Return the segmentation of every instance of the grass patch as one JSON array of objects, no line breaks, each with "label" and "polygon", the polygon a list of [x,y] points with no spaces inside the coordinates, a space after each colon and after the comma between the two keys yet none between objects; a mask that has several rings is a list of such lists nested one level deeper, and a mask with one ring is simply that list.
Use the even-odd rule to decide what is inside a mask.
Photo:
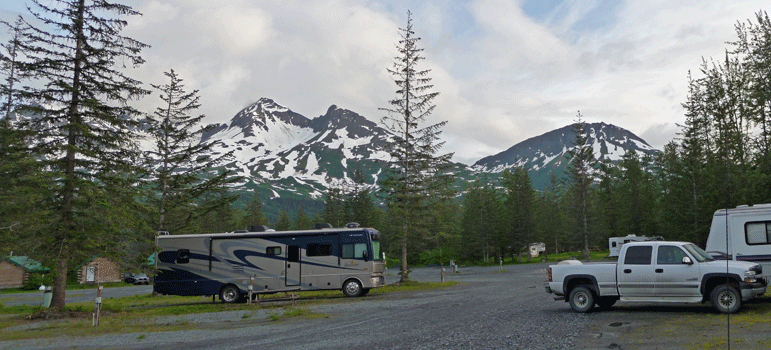
[{"label": "grass patch", "polygon": [[274,313],[269,315],[269,318],[273,321],[279,321],[291,318],[304,318],[308,319],[323,318],[327,318],[331,317],[328,314],[315,312],[304,307],[294,307],[286,309],[282,314]]},{"label": "grass patch", "polygon": [[[326,318],[330,315],[311,311],[307,306],[317,304],[333,302],[366,302],[367,298],[347,298],[338,290],[296,292],[296,305],[285,305],[289,302],[283,298],[279,304],[271,302],[259,305],[237,304],[224,304],[219,301],[213,302],[211,296],[156,296],[149,294],[118,298],[103,299],[101,318],[99,327],[92,327],[93,302],[88,302],[69,304],[60,312],[53,312],[40,306],[14,306],[0,309],[0,313],[9,315],[0,319],[0,340],[7,341],[26,339],[49,338],[61,336],[86,337],[117,333],[138,333],[140,338],[151,332],[188,330],[210,327],[204,324],[189,323],[183,320],[176,320],[160,326],[152,319],[158,317],[240,310],[248,311],[241,316],[241,320],[251,323],[252,311],[259,309],[276,309],[283,308],[283,312],[269,313],[268,320],[278,321],[294,318]],[[410,281],[397,285],[390,285],[370,290],[369,296],[398,292],[427,290],[447,288],[460,284],[458,282],[430,283]],[[276,297],[283,297],[282,292]]]},{"label": "grass patch", "polygon": [[[683,349],[704,350],[723,349],[727,348],[727,339],[725,335],[727,330],[727,315],[713,312],[705,313],[699,312],[697,313],[682,313],[652,325],[639,328],[631,334],[636,338],[645,339],[652,334],[659,334],[666,338],[670,337],[683,344]],[[771,295],[767,295],[758,299],[745,303],[739,312],[729,316],[731,337],[730,335],[731,346],[739,348],[769,348],[771,340],[767,335],[771,329]],[[712,308],[707,304],[703,304],[705,309]]]}]

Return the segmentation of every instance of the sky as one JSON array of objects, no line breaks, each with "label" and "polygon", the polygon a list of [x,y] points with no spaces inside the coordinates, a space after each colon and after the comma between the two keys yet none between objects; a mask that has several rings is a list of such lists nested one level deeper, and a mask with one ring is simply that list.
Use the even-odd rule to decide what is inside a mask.
[{"label": "sky", "polygon": [[[425,58],[417,68],[429,70],[437,97],[436,108],[424,125],[447,121],[440,138],[446,142],[440,153],[454,152],[453,161],[471,164],[486,156],[496,154],[520,142],[575,122],[579,111],[585,122],[603,122],[628,129],[658,149],[676,138],[683,120],[689,70],[697,78],[703,60],[720,60],[736,38],[735,24],[752,20],[769,2],[736,0],[553,0],[521,0],[499,1],[471,0],[316,0],[312,1],[266,0],[125,0],[121,1],[144,15],[127,17],[128,25],[122,34],[152,46],[141,53],[146,63],[127,74],[147,84],[167,84],[164,73],[172,69],[183,79],[187,90],[199,90],[201,109],[207,123],[226,123],[239,111],[264,96],[310,119],[322,115],[333,104],[379,122],[398,88],[388,71],[398,53],[399,29],[406,26],[408,10],[412,12],[413,27]],[[24,0],[5,0],[0,3],[0,18],[10,21],[18,14],[28,15]],[[134,104],[140,110],[150,112],[162,104],[156,93]],[[9,34],[1,33],[0,40],[6,43]]]}]

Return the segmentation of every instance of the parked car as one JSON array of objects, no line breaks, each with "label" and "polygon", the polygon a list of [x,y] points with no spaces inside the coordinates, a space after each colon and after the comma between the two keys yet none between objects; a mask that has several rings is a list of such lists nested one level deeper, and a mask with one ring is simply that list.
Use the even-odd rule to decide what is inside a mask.
[{"label": "parked car", "polygon": [[149,277],[146,274],[142,273],[135,274],[133,273],[125,273],[124,276],[124,280],[126,283],[130,283],[136,285],[140,284],[144,284],[149,285],[150,281]]}]

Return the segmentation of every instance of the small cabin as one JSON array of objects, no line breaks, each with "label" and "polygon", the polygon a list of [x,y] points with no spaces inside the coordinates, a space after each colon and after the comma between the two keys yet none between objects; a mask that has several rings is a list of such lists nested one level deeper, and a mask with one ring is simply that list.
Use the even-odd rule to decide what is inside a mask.
[{"label": "small cabin", "polygon": [[95,256],[80,265],[77,269],[78,277],[78,283],[81,284],[108,283],[122,281],[122,276],[119,265],[110,259],[98,256]]},{"label": "small cabin", "polygon": [[44,273],[50,271],[50,269],[42,267],[40,263],[26,256],[8,256],[0,258],[0,289],[11,288],[18,288],[23,287],[25,283],[28,279],[31,273]]}]

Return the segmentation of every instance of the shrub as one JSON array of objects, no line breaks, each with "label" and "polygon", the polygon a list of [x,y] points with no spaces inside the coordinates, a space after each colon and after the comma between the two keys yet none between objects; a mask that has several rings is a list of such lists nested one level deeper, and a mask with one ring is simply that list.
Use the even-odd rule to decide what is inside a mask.
[{"label": "shrub", "polygon": [[28,290],[36,290],[42,285],[50,286],[53,282],[53,278],[49,273],[49,277],[43,274],[34,273],[29,275],[28,279],[27,279],[21,289]]}]

